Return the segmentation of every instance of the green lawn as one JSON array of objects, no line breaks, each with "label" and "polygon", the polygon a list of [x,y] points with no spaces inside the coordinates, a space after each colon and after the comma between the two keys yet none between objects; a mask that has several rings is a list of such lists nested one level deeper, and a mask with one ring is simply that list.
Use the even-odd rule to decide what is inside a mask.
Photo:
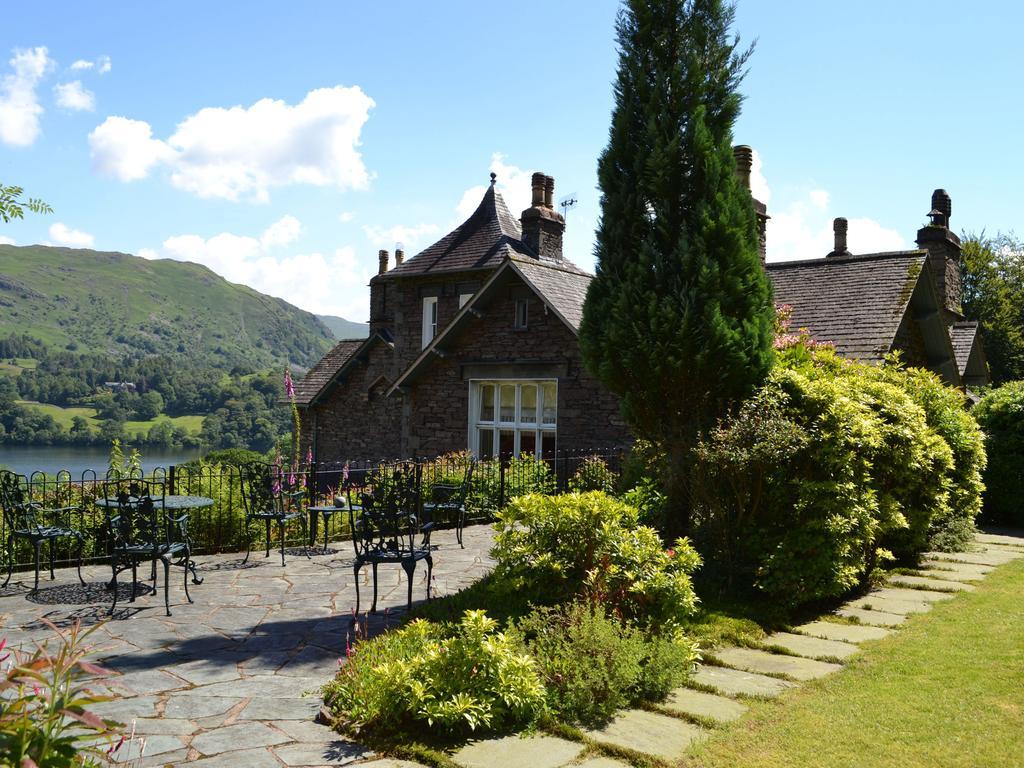
[{"label": "green lawn", "polygon": [[[75,416],[81,416],[87,419],[91,427],[98,428],[101,422],[96,419],[96,410],[88,407],[63,407],[55,405],[28,401],[18,401],[19,404],[35,409],[51,416],[66,429],[69,429]],[[157,421],[169,420],[174,427],[181,427],[193,434],[198,434],[203,426],[204,415],[188,415],[173,417],[162,415],[155,419],[144,421],[126,421],[124,429],[127,435],[134,436],[140,433],[146,434]]]},{"label": "green lawn", "polygon": [[1018,560],[989,574],[975,592],[940,602],[930,613],[912,618],[905,627],[884,640],[864,644],[866,651],[850,663],[845,671],[802,687],[776,701],[754,702],[748,715],[718,733],[680,765],[689,767],[786,767],[877,768],[1024,766],[1024,560]]},{"label": "green lawn", "polygon": [[10,359],[6,359],[0,360],[0,375],[5,375],[14,377],[20,375],[23,370],[30,370],[35,369],[38,365],[38,361],[30,358],[14,358],[14,364],[11,363]]}]

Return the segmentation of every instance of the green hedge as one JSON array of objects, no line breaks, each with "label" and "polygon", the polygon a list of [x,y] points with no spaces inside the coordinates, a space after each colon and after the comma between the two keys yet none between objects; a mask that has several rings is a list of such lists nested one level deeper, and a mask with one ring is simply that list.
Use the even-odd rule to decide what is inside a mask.
[{"label": "green hedge", "polygon": [[987,392],[972,411],[985,433],[989,462],[984,478],[987,489],[984,502],[984,519],[988,522],[1019,527],[1024,526],[1024,381],[1013,381]]},{"label": "green hedge", "polygon": [[697,448],[694,479],[696,535],[712,570],[737,587],[751,586],[790,605],[841,595],[864,581],[882,558],[910,561],[928,547],[955,548],[965,546],[980,507],[981,475],[986,459],[979,429],[965,409],[963,394],[942,384],[931,372],[903,368],[895,359],[877,367],[848,361],[827,348],[810,349],[801,344],[780,353],[780,362],[763,387],[735,415],[707,434]]}]

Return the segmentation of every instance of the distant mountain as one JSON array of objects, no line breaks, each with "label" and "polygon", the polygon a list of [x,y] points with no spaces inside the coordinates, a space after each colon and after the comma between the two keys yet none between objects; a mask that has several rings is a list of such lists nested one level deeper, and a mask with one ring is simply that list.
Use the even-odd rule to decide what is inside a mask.
[{"label": "distant mountain", "polygon": [[230,283],[202,265],[171,260],[149,260],[123,253],[38,246],[0,246],[0,338],[12,333],[29,334],[51,346],[114,356],[158,354],[187,357],[190,362],[229,367],[238,364],[259,367],[287,362],[308,368],[334,343],[334,335],[315,315],[242,285]]},{"label": "distant mountain", "polygon": [[368,324],[351,321],[341,317],[329,315],[317,315],[316,317],[331,331],[335,339],[348,339],[365,338],[369,335]]}]

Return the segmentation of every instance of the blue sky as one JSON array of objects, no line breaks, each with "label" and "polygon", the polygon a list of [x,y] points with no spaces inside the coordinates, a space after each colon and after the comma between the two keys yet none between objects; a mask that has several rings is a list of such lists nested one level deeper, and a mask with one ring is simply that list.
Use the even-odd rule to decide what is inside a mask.
[{"label": "blue sky", "polygon": [[[607,0],[571,0],[515,6],[474,2],[400,2],[202,3],[182,1],[172,4],[114,2],[102,4],[23,3],[7,10],[0,33],[0,182],[20,184],[55,207],[55,214],[1,226],[3,242],[63,244],[198,261],[226,276],[314,311],[365,320],[368,309],[366,282],[376,269],[378,250],[402,241],[410,254],[430,244],[472,211],[493,169],[513,213],[527,205],[529,174],[538,169],[556,177],[556,198],[574,191],[580,203],[568,216],[566,255],[588,269],[598,208],[595,160],[606,143],[616,62],[613,25],[618,3]],[[1024,161],[1017,140],[1022,122],[1024,55],[1017,39],[1024,15],[1018,4],[904,0],[851,4],[747,1],[739,3],[736,30],[746,42],[757,38],[735,137],[759,153],[754,189],[770,205],[769,259],[821,256],[830,249],[832,217],[847,216],[853,252],[911,247],[936,186],[951,192],[955,230],[1014,230],[1019,218]]]}]

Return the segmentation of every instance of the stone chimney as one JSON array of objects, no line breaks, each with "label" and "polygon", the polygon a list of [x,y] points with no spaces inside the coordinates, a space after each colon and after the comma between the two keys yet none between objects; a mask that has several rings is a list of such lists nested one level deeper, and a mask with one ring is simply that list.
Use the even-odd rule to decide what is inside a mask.
[{"label": "stone chimney", "polygon": [[564,218],[554,210],[553,204],[554,194],[554,178],[538,172],[532,175],[531,184],[532,188],[531,207],[523,211],[521,217],[522,239],[539,257],[550,260],[562,260],[562,243],[565,226]]},{"label": "stone chimney", "polygon": [[848,220],[842,216],[834,219],[833,225],[834,237],[834,250],[826,256],[829,258],[851,256],[847,246]]},{"label": "stone chimney", "polygon": [[379,267],[378,274],[381,275],[385,274],[388,270],[389,254],[387,250],[379,250],[378,254],[379,260]]},{"label": "stone chimney", "polygon": [[928,214],[931,222],[917,231],[917,247],[928,251],[928,263],[936,293],[945,310],[944,314],[948,324],[962,318],[961,253],[961,245],[958,236],[949,229],[952,208],[950,195],[943,189],[938,189],[933,192],[931,200],[931,209]]},{"label": "stone chimney", "polygon": [[[749,191],[751,190],[751,172],[753,160],[753,149],[747,145],[737,145],[733,148],[736,165],[736,174],[741,187]],[[766,223],[769,218],[765,204],[755,198],[753,200],[758,223],[759,251],[762,264],[766,261]]]},{"label": "stone chimney", "polygon": [[399,266],[403,263],[404,259],[404,251],[401,245],[397,245],[395,252],[395,267]]}]

